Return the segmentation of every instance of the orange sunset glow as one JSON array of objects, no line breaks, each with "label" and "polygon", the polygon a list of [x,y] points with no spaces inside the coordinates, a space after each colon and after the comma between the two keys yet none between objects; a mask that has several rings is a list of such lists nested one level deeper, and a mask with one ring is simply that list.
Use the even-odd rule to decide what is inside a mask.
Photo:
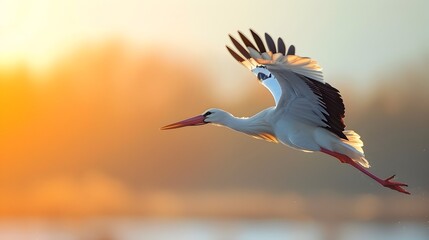
[{"label": "orange sunset glow", "polygon": [[[0,2],[0,239],[305,239],[356,239],[360,232],[369,239],[428,239],[429,163],[429,127],[429,77],[427,73],[429,54],[429,32],[423,23],[429,21],[425,9],[429,7],[425,0],[404,4],[397,1],[350,3],[332,0],[330,4],[275,1],[269,15],[262,15],[261,3],[219,1],[208,3],[190,0],[182,2],[128,1],[100,1],[7,0]],[[346,105],[347,127],[358,130],[365,143],[366,156],[371,161],[372,171],[383,177],[395,173],[400,180],[408,183],[412,195],[406,196],[384,189],[350,167],[320,153],[307,154],[214,126],[204,126],[163,131],[159,127],[199,114],[211,107],[223,108],[239,116],[250,116],[274,104],[270,94],[247,70],[235,62],[224,47],[230,44],[228,34],[240,30],[247,34],[249,28],[283,37],[288,45],[295,44],[298,54],[314,57],[323,66],[325,79],[340,89]]]}]

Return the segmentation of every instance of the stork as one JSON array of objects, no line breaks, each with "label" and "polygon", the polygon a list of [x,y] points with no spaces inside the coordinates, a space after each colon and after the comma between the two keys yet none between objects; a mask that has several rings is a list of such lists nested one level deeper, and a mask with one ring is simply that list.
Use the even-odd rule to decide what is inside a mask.
[{"label": "stork", "polygon": [[239,31],[239,36],[243,42],[244,46],[230,34],[229,37],[239,53],[226,45],[227,49],[236,60],[251,71],[264,86],[270,91],[274,98],[275,106],[265,109],[251,117],[245,118],[238,118],[223,110],[214,108],[206,110],[203,114],[178,122],[164,126],[162,130],[173,129],[188,126],[195,126],[207,124],[221,125],[257,138],[276,143],[280,143],[304,152],[321,152],[337,158],[340,162],[349,164],[376,181],[383,186],[407,194],[411,194],[403,188],[409,185],[400,182],[392,181],[395,175],[385,179],[378,177],[367,170],[370,166],[364,155],[363,144],[358,134],[352,130],[345,130],[344,118],[345,114],[345,107],[339,91],[323,80],[322,69],[316,61],[307,57],[301,57],[295,54],[295,48],[292,44],[288,50],[282,38],[278,38],[277,45],[269,34],[265,33],[265,44],[261,37],[254,31],[250,30],[256,46],[243,34]]}]

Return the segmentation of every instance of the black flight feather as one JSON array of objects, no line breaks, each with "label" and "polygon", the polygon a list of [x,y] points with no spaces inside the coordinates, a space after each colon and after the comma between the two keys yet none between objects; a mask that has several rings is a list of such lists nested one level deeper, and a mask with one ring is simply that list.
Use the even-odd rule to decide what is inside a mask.
[{"label": "black flight feather", "polygon": [[237,49],[245,58],[250,59],[251,57],[248,51],[234,38],[230,35],[229,36],[232,42]]},{"label": "black flight feather", "polygon": [[265,33],[265,37],[268,48],[272,53],[276,53],[277,51],[276,52],[276,47],[274,42],[270,35],[267,33]]},{"label": "black flight feather", "polygon": [[246,47],[250,47],[256,50],[257,49],[250,41],[246,36],[239,31],[238,30],[239,35]]},{"label": "black flight feather", "polygon": [[319,97],[319,105],[325,109],[328,114],[323,113],[326,119],[325,123],[328,125],[326,128],[327,129],[341,138],[348,140],[344,133],[345,125],[343,119],[345,116],[345,109],[343,101],[340,94],[338,90],[327,83],[324,83],[317,81],[311,79],[301,75],[299,75],[307,84],[313,92],[313,93]]},{"label": "black flight feather", "polygon": [[278,38],[278,52],[284,54],[282,55],[286,55],[286,47],[284,41],[283,42],[282,38]]},{"label": "black flight feather", "polygon": [[294,45],[291,45],[288,50],[287,55],[295,55],[295,49]]},{"label": "black flight feather", "polygon": [[230,53],[237,61],[241,63],[242,62],[245,60],[234,51],[230,48],[227,46],[226,47]]},{"label": "black flight feather", "polygon": [[251,28],[250,31],[259,49],[260,54],[261,53],[266,52],[266,50],[264,44],[262,40],[257,33],[255,33]]}]

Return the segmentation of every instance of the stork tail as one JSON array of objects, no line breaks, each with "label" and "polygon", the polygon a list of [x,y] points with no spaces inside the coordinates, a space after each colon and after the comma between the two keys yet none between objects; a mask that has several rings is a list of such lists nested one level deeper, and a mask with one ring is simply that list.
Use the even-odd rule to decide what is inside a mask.
[{"label": "stork tail", "polygon": [[[346,151],[346,155],[350,156],[354,161],[358,163],[362,166],[366,168],[369,168],[370,166],[369,162],[365,159],[364,154],[363,148],[363,143],[358,134],[352,130],[346,130],[342,132],[346,135],[346,136],[348,140],[342,139],[341,139],[344,144],[343,145],[350,151]],[[355,152],[357,151],[358,153]]]}]

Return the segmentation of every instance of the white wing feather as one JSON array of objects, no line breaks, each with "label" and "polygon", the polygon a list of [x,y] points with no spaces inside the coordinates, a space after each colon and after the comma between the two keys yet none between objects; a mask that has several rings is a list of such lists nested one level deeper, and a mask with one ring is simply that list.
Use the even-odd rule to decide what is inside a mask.
[{"label": "white wing feather", "polygon": [[281,53],[274,53],[271,58],[267,53],[262,53],[262,57],[259,52],[252,48],[248,47],[249,52],[251,57],[258,63],[262,65],[274,65],[273,67],[277,65],[282,68],[304,76],[317,81],[324,83],[323,74],[322,69],[316,61],[310,58],[306,57],[302,57],[295,55],[289,55],[285,56]]}]

